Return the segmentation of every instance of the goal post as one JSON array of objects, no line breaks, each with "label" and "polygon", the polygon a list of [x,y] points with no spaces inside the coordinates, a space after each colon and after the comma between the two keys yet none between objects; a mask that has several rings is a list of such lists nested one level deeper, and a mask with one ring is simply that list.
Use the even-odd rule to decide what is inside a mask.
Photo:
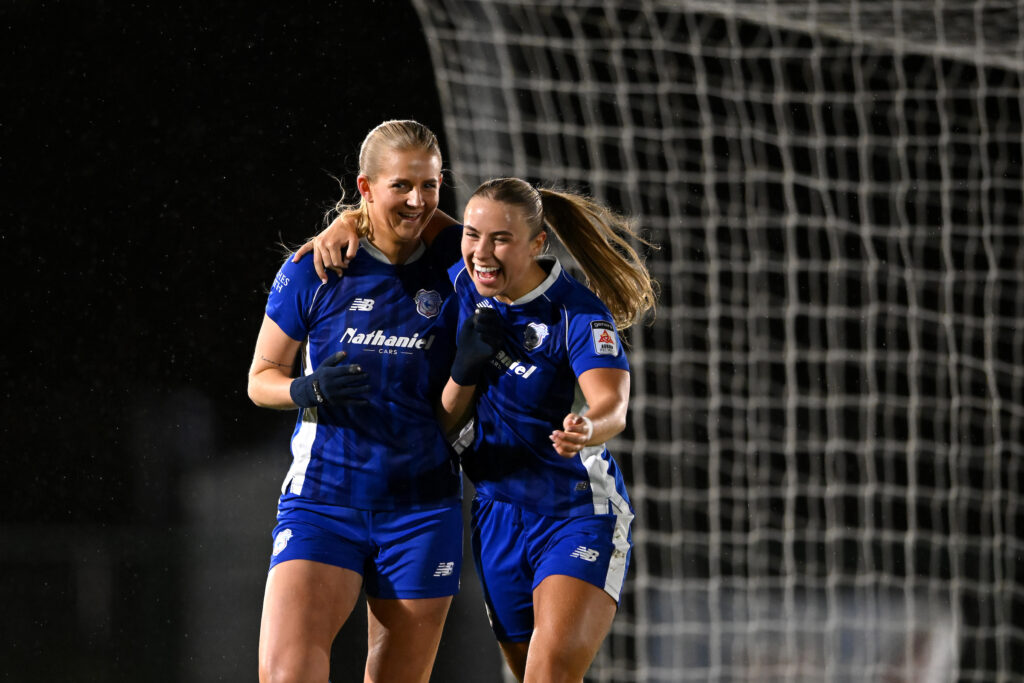
[{"label": "goal post", "polygon": [[629,427],[613,445],[636,509],[634,561],[619,613],[588,681],[1009,681],[1024,670],[1024,194],[1024,8],[1012,0],[755,0],[572,0],[413,0],[430,47],[459,202],[484,178],[509,175],[581,189],[631,215],[660,250],[648,252],[648,266],[662,288],[656,319],[628,335],[633,379]]}]

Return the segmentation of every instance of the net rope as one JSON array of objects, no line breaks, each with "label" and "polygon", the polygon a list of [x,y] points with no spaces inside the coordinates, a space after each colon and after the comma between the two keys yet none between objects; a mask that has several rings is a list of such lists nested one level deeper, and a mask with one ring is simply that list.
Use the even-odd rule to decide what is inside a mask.
[{"label": "net rope", "polygon": [[414,0],[430,46],[459,202],[486,177],[514,175],[582,190],[633,216],[659,250],[649,252],[648,266],[662,288],[657,318],[629,333],[633,383],[629,428],[612,445],[636,507],[633,565],[618,616],[588,681],[1010,681],[1024,670],[1024,514],[1021,493],[1024,446],[1024,244],[1022,152],[1024,9],[1015,2],[828,0],[608,1]]}]

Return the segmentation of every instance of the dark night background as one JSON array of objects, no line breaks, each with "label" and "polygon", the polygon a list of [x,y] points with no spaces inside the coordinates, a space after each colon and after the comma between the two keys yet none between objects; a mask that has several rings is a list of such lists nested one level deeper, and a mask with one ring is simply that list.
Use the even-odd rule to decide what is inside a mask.
[{"label": "dark night background", "polygon": [[[635,83],[565,100],[565,128],[578,131],[597,112],[613,126],[623,115],[633,131],[596,148],[608,197],[627,187],[615,176],[632,154],[687,184],[649,183],[636,201],[687,227],[657,257],[674,279],[647,347],[683,351],[681,366],[647,365],[642,442],[663,447],[634,455],[636,479],[652,484],[636,528],[681,525],[686,542],[643,541],[646,581],[634,594],[656,613],[642,635],[628,634],[615,657],[677,662],[689,656],[672,637],[704,628],[720,659],[722,632],[744,632],[728,607],[783,579],[796,589],[828,585],[871,600],[852,628],[886,641],[886,609],[870,591],[873,577],[907,598],[920,587],[947,613],[944,595],[961,602],[963,672],[1019,663],[1020,560],[1011,541],[1019,524],[1019,373],[999,355],[1018,358],[1020,159],[1019,34],[1013,9],[971,7],[967,26],[991,12],[994,26],[975,35],[966,63],[941,44],[921,55],[856,29],[852,48],[841,38],[789,29],[774,10],[766,26],[684,6],[658,9],[681,47],[647,55],[645,14],[622,2],[614,37],[635,31],[645,50],[624,50]],[[281,242],[296,245],[318,230],[341,188],[353,192],[357,149],[366,132],[385,118],[415,118],[432,127],[449,153],[426,40],[409,0],[184,3],[10,0],[0,8],[0,175],[6,352],[2,354],[4,502],[0,522],[0,681],[255,681],[259,617],[276,495],[290,459],[287,447],[295,413],[257,409],[246,396],[246,377],[270,282],[282,258]],[[450,613],[432,681],[495,681],[501,666],[466,552],[461,592]],[[514,117],[536,132],[523,149],[552,150],[547,169],[574,155],[572,139],[541,141],[546,107],[466,95],[476,110],[467,139],[492,139]],[[366,621],[359,605],[335,646],[332,682],[362,681]],[[829,626],[780,611],[752,632],[779,634],[787,648],[849,617],[829,611]],[[694,617],[656,591],[673,571],[711,607]],[[1005,12],[1011,68],[977,70]],[[547,61],[542,45],[519,46],[513,68]],[[622,94],[659,92],[659,103],[610,106]],[[552,89],[543,68],[515,87]],[[685,86],[661,103],[666,78]],[[945,239],[963,253],[946,263]],[[921,11],[926,28],[946,15]],[[451,191],[442,194],[442,209],[454,211]],[[948,207],[955,226],[939,234]],[[822,448],[837,464],[819,465]],[[748,225],[743,211],[763,207]]]},{"label": "dark night background", "polygon": [[[4,680],[178,680],[189,607],[183,589],[190,498],[180,493],[193,472],[271,460],[272,492],[288,467],[287,441],[295,415],[257,409],[246,397],[246,375],[269,284],[281,258],[280,241],[295,245],[322,227],[323,214],[339,196],[338,179],[352,192],[358,147],[367,130],[387,118],[416,118],[434,129],[447,151],[426,43],[411,4],[394,0],[349,2],[90,3],[19,1],[4,4],[2,93],[3,251],[7,278],[3,440],[6,501],[0,521],[6,558],[0,561],[0,598],[10,614],[3,620]],[[245,642],[248,651],[224,654],[241,658],[236,679],[255,680],[255,642]],[[272,495],[254,508],[266,517],[254,523],[266,536],[265,563],[274,503]],[[89,608],[92,581],[110,594],[109,607]],[[450,191],[441,206],[452,212]]]}]

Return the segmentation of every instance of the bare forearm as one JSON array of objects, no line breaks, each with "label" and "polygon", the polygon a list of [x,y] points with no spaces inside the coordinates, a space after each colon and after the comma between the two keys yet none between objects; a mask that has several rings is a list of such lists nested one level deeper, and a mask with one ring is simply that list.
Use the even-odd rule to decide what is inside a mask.
[{"label": "bare forearm", "polygon": [[256,345],[248,376],[248,395],[257,406],[281,410],[288,410],[297,408],[290,395],[290,387],[297,354],[302,342],[288,337],[270,317],[265,315]]},{"label": "bare forearm", "polygon": [[620,400],[609,400],[606,405],[591,406],[584,416],[590,422],[592,430],[591,434],[584,445],[594,445],[601,444],[616,436],[625,429],[628,402]]},{"label": "bare forearm", "polygon": [[443,391],[438,412],[438,418],[445,434],[450,434],[461,427],[471,415],[476,386],[461,386],[450,378]]},{"label": "bare forearm", "polygon": [[250,372],[248,384],[248,395],[255,404],[261,407],[279,410],[293,410],[297,408],[290,395],[290,388],[293,378],[286,374],[283,369],[271,368],[265,368],[257,372]]},{"label": "bare forearm", "polygon": [[629,373],[620,369],[597,368],[585,372],[578,378],[583,395],[589,407],[585,417],[571,412],[563,418],[562,429],[555,429],[550,437],[556,452],[565,457],[573,457],[586,447],[602,444],[624,430],[629,396]]}]

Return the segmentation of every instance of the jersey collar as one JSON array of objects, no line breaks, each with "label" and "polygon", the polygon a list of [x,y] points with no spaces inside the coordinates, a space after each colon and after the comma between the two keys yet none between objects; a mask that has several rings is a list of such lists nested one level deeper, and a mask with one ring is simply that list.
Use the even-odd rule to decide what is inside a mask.
[{"label": "jersey collar", "polygon": [[389,265],[404,265],[412,263],[420,258],[425,252],[426,248],[423,242],[420,241],[415,251],[410,255],[406,261],[401,264],[392,264],[386,255],[365,238],[360,238],[360,248],[366,251],[372,257],[376,260]]},{"label": "jersey collar", "polygon": [[535,288],[526,294],[510,303],[509,305],[522,305],[531,302],[546,293],[557,280],[561,273],[561,265],[557,258],[552,256],[542,256],[537,260],[551,263],[550,271],[547,277]]}]

